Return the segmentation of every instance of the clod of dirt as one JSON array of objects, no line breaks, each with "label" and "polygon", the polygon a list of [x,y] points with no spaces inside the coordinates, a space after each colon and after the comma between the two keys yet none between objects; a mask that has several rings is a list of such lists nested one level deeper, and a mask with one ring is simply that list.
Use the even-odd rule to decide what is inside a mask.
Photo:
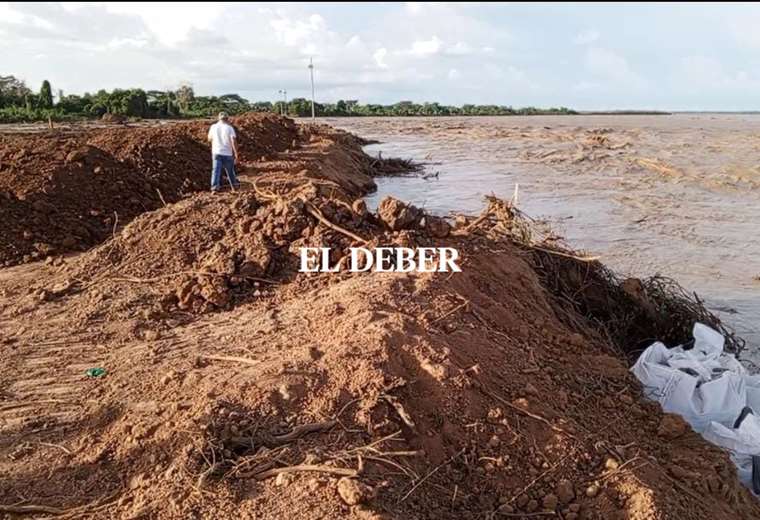
[{"label": "clod of dirt", "polygon": [[420,365],[421,368],[433,378],[438,381],[443,381],[449,377],[450,371],[448,366],[444,364],[440,363],[433,363],[428,360],[424,360]]},{"label": "clod of dirt", "polygon": [[421,211],[416,207],[389,196],[383,199],[378,206],[378,214],[379,218],[390,230],[397,231],[404,229],[411,229],[415,227],[423,215]]},{"label": "clod of dirt", "polygon": [[352,207],[353,212],[358,216],[362,218],[366,216],[368,213],[366,202],[362,199],[358,199],[353,202]]},{"label": "clod of dirt", "polygon": [[154,341],[160,338],[160,332],[156,330],[146,330],[143,334],[143,338],[148,341]]},{"label": "clod of dirt", "polygon": [[279,473],[275,479],[275,485],[279,487],[285,487],[289,485],[293,482],[293,476],[286,473]]},{"label": "clod of dirt", "polygon": [[542,505],[545,510],[554,511],[557,507],[559,503],[559,500],[557,496],[553,494],[549,494],[544,496],[542,500]]},{"label": "clod of dirt", "polygon": [[373,498],[374,494],[374,489],[367,485],[353,478],[343,477],[338,481],[337,490],[340,497],[347,505],[356,505],[365,503]]},{"label": "clod of dirt", "polygon": [[658,427],[657,432],[658,435],[668,440],[673,440],[678,438],[690,431],[690,427],[686,421],[681,416],[674,414],[665,414],[662,418]]},{"label": "clod of dirt", "polygon": [[569,480],[561,480],[557,485],[555,491],[560,503],[564,504],[568,504],[573,501],[575,497],[575,493],[573,485]]},{"label": "clod of dirt", "polygon": [[64,280],[56,284],[50,289],[50,293],[54,296],[58,297],[63,295],[69,291],[72,288],[73,284],[70,280]]},{"label": "clod of dirt", "polygon": [[451,229],[450,224],[444,219],[440,217],[432,216],[429,215],[425,217],[425,227],[427,232],[432,236],[438,238],[445,238],[449,236]]}]

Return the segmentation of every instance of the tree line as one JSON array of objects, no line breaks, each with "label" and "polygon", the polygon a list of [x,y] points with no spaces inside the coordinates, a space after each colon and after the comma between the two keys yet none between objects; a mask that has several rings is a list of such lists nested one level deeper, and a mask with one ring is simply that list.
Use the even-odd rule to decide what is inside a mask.
[{"label": "tree line", "polygon": [[[60,90],[54,93],[50,81],[44,80],[39,91],[35,93],[21,80],[12,76],[0,76],[0,122],[9,123],[53,120],[57,121],[102,118],[106,113],[136,119],[209,117],[223,110],[233,115],[251,111],[283,113],[290,116],[311,117],[311,101],[304,98],[273,102],[267,101],[252,102],[236,94],[227,94],[219,96],[200,96],[195,94],[191,86],[185,85],[170,91],[131,89],[100,90],[94,93],[76,94],[66,94]],[[367,116],[491,116],[557,114],[576,114],[573,110],[564,107],[543,109],[534,107],[514,108],[510,106],[465,104],[461,106],[444,105],[437,103],[415,103],[411,101],[401,101],[391,105],[373,104],[362,104],[355,100],[340,100],[335,103],[315,103],[316,115],[324,117]]]}]

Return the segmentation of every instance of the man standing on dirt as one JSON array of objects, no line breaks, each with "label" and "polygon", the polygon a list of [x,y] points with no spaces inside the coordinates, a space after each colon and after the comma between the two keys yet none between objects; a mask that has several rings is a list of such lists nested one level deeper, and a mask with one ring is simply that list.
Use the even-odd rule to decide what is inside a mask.
[{"label": "man standing on dirt", "polygon": [[221,188],[221,172],[222,168],[225,170],[230,183],[236,190],[239,186],[235,171],[235,163],[238,157],[238,153],[236,141],[236,133],[233,127],[228,123],[228,116],[226,112],[220,112],[218,116],[218,122],[214,124],[209,128],[208,139],[212,144],[212,165],[211,192],[218,192]]}]

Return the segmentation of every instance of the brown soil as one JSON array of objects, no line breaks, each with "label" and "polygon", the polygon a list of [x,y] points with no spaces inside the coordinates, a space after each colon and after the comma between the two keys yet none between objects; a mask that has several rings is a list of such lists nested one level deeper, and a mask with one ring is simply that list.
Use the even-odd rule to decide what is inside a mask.
[{"label": "brown soil", "polygon": [[[50,254],[87,249],[111,236],[115,225],[125,224],[138,215],[208,187],[210,166],[209,147],[206,141],[207,126],[203,121],[144,128],[121,127],[86,131],[72,134],[53,131],[29,135],[0,135],[0,217],[6,228],[0,239],[0,265],[10,265],[44,258]],[[264,159],[298,144],[298,130],[294,123],[271,115],[253,114],[232,119],[240,134],[241,161],[248,162]]]},{"label": "brown soil", "polygon": [[[515,239],[518,230],[509,224],[464,219],[453,229],[393,200],[383,204],[380,216],[367,213],[359,196],[371,187],[375,164],[349,136],[321,127],[293,131],[298,142],[286,152],[249,156],[240,193],[196,194],[139,216],[99,246],[83,254],[5,268],[0,275],[0,513],[95,518],[457,518],[719,519],[758,518],[760,505],[737,480],[728,456],[643,398],[625,360],[574,305],[567,305],[547,282],[540,255]],[[302,245],[331,246],[338,262],[346,247],[359,244],[456,246],[462,257],[462,273],[378,273],[298,274],[297,249]],[[85,369],[105,367],[105,377],[87,378]],[[104,147],[106,136],[87,136]],[[279,132],[289,136],[289,122]],[[584,259],[574,265],[595,266]]]}]

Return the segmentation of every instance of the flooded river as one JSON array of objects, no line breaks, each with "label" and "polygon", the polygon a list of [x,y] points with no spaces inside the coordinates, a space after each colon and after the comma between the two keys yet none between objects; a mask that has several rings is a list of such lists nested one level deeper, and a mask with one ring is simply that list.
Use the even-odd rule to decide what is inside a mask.
[{"label": "flooded river", "polygon": [[552,116],[457,118],[355,118],[327,119],[328,123],[382,143],[366,147],[369,153],[427,161],[426,175],[438,173],[436,178],[410,177],[377,179],[378,190],[368,201],[373,204],[390,194],[439,214],[454,212],[478,213],[482,208],[484,194],[511,197],[519,183],[519,207],[530,215],[548,220],[556,232],[576,248],[601,256],[604,262],[623,275],[644,276],[659,273],[673,278],[706,299],[709,306],[749,342],[745,358],[760,364],[760,148],[760,115],[683,114],[668,116]]}]

